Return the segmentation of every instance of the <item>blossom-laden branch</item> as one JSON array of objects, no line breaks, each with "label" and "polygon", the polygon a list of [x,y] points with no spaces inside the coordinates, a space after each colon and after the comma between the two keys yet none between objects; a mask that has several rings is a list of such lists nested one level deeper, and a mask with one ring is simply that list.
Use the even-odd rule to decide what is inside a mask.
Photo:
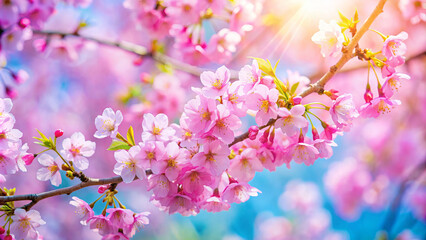
[{"label": "blossom-laden branch", "polygon": [[[310,86],[298,96],[300,98],[305,97],[312,93],[316,92],[320,94],[324,91],[324,86],[351,58],[355,56],[353,52],[361,38],[369,28],[373,22],[382,11],[386,0],[380,0],[377,6],[364,24],[354,36],[345,49],[341,58],[320,80]],[[160,53],[154,53],[150,52],[144,47],[130,43],[124,42],[114,42],[102,40],[90,37],[83,36],[78,33],[46,32],[37,31],[36,34],[67,36],[73,36],[83,38],[87,40],[96,42],[100,44],[116,47],[135,54],[141,56],[151,57],[155,60],[164,63],[172,63],[177,69],[185,71],[195,75],[200,75],[204,70],[192,66],[170,58]],[[4,204],[8,202],[28,200],[32,202],[22,207],[27,210],[29,209],[41,200],[51,197],[64,194],[69,194],[80,189],[96,185],[101,185],[119,183],[124,179],[120,176],[111,178],[97,179],[89,178],[85,181],[70,187],[62,188],[36,194],[19,195],[9,196],[0,196],[0,204]],[[250,131],[234,138],[233,140],[229,141],[228,148],[250,137]],[[266,128],[275,124],[278,118],[273,117],[258,129],[257,131]],[[151,170],[147,170],[146,175],[152,174]],[[298,117],[296,113],[292,113],[296,117]]]},{"label": "blossom-laden branch", "polygon": [[387,0],[380,0],[374,10],[361,27],[356,33],[346,48],[343,54],[336,64],[331,67],[329,71],[325,74],[316,82],[300,94],[301,97],[305,97],[309,95],[314,92],[321,93],[324,91],[324,86],[349,60],[355,57],[354,50],[357,46],[359,41],[362,37],[368,30],[374,21],[379,15],[379,14],[383,12],[383,8]]},{"label": "blossom-laden branch", "polygon": [[[125,41],[112,41],[83,35],[78,32],[69,33],[57,31],[48,31],[34,30],[33,33],[48,36],[58,36],[62,37],[71,36],[98,43],[99,44],[107,46],[115,47],[134,54],[140,57],[146,57],[151,58],[155,61],[163,64],[167,64],[171,65],[178,70],[188,73],[194,76],[199,77],[203,72],[209,70],[203,68],[197,67],[186,63],[170,57],[164,54],[157,51],[149,51],[146,47],[133,43]],[[231,79],[238,79],[238,72],[234,71],[231,71]]]}]

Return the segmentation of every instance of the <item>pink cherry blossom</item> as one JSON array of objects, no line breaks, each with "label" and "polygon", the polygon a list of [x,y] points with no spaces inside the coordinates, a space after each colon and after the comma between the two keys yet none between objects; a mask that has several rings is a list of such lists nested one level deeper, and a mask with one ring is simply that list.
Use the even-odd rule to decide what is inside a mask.
[{"label": "pink cherry blossom", "polygon": [[223,201],[220,197],[212,196],[211,196],[204,201],[201,206],[204,209],[208,212],[218,212],[225,211],[229,210],[230,206],[230,204]]},{"label": "pink cherry blossom", "polygon": [[223,67],[218,68],[215,73],[210,71],[206,71],[201,74],[200,79],[204,86],[202,89],[202,94],[207,97],[210,98],[216,98],[223,95],[226,91],[229,86],[230,75],[230,71],[225,66],[221,66]]},{"label": "pink cherry blossom", "polygon": [[165,176],[171,181],[176,180],[182,167],[184,163],[188,162],[187,155],[187,150],[179,147],[176,142],[170,142],[166,147],[163,157],[158,161],[152,162],[152,169],[153,173],[158,174],[165,173]]},{"label": "pink cherry blossom", "polygon": [[256,171],[260,171],[259,172],[263,170],[263,166],[262,164],[256,156],[256,151],[253,149],[248,148],[244,150],[232,160],[228,171],[230,175],[240,181],[247,182],[253,179],[254,176]]},{"label": "pink cherry blossom", "polygon": [[208,186],[212,184],[213,184],[214,180],[212,175],[211,174],[207,172],[207,170],[202,167],[197,167],[190,170],[188,169],[183,169],[186,170],[184,174],[176,181],[181,184],[182,184],[183,190],[185,193],[191,196],[197,196],[204,192],[204,186]]},{"label": "pink cherry blossom", "polygon": [[240,203],[245,202],[252,196],[258,196],[258,193],[262,193],[258,189],[253,187],[246,183],[242,182],[237,182],[233,181],[235,182],[229,184],[224,190],[222,194],[222,198],[224,202],[231,203]]},{"label": "pink cherry blossom", "polygon": [[142,138],[143,141],[166,141],[170,140],[173,135],[175,134],[175,130],[172,128],[168,126],[168,117],[164,114],[159,114],[154,117],[151,113],[146,113],[144,117],[142,124],[143,129]]},{"label": "pink cherry blossom", "polygon": [[229,108],[231,112],[239,117],[243,117],[246,115],[247,111],[247,107],[245,103],[247,96],[243,89],[243,86],[235,82],[231,84],[231,85],[227,90],[224,96],[222,96],[222,100],[224,105],[228,108]]},{"label": "pink cherry blossom", "polygon": [[82,225],[86,225],[87,224],[87,220],[93,217],[94,215],[93,209],[90,207],[88,203],[83,200],[82,200],[77,197],[73,196],[72,198],[73,200],[69,202],[72,205],[76,207],[75,213],[76,213],[81,220],[80,222]]},{"label": "pink cherry blossom", "polygon": [[380,116],[380,114],[382,114],[389,113],[393,107],[394,107],[401,104],[402,103],[398,100],[394,100],[384,97],[376,97],[378,98],[374,98],[371,102],[365,104],[360,107],[361,116],[365,118],[376,118]]},{"label": "pink cherry blossom", "polygon": [[62,152],[67,160],[73,161],[75,167],[81,170],[84,170],[88,168],[89,164],[87,157],[91,157],[94,154],[96,145],[94,142],[86,141],[84,136],[81,132],[77,132],[73,134],[72,133],[71,138],[65,138],[62,144],[63,148]]},{"label": "pink cherry blossom", "polygon": [[13,106],[13,104],[10,98],[0,98],[0,118],[8,117],[9,116],[13,116],[8,112],[10,112]]},{"label": "pink cherry blossom", "polygon": [[174,195],[166,198],[165,201],[166,205],[169,207],[168,210],[169,214],[172,214],[177,212],[184,216],[186,216],[195,215],[199,213],[199,209],[196,205],[191,199],[191,198],[185,195],[180,194],[176,194]]},{"label": "pink cherry blossom", "polygon": [[240,34],[229,29],[223,28],[216,34],[211,37],[206,51],[208,58],[215,62],[222,63],[226,63],[231,59],[232,55],[236,50],[236,46],[240,43],[241,39]]},{"label": "pink cherry blossom", "polygon": [[293,136],[299,133],[300,133],[300,129],[303,128],[307,127],[309,123],[308,122],[304,116],[303,118],[303,116],[305,112],[305,107],[301,105],[296,105],[289,110],[285,108],[279,108],[278,110],[278,114],[280,117],[275,123],[275,128],[280,129],[289,136]]},{"label": "pink cherry blossom", "polygon": [[111,138],[115,138],[117,134],[118,128],[118,127],[121,123],[123,119],[123,115],[122,114],[119,110],[114,113],[114,112],[111,108],[107,108],[103,111],[103,115],[98,115],[95,120],[95,123],[97,130],[94,135],[97,138],[104,138],[110,136]]},{"label": "pink cherry blossom", "polygon": [[300,141],[289,146],[289,153],[292,157],[295,162],[300,164],[303,163],[308,166],[313,164],[318,157],[319,153],[318,149],[311,144]]},{"label": "pink cherry blossom", "polygon": [[217,105],[217,110],[215,113],[215,119],[208,128],[207,131],[212,135],[227,144],[231,143],[234,139],[235,133],[234,131],[240,128],[242,124],[241,120],[235,115],[231,114],[229,110],[223,104]]},{"label": "pink cherry blossom", "polygon": [[140,179],[146,178],[145,170],[142,165],[142,161],[140,157],[141,148],[138,146],[132,146],[128,151],[124,150],[117,151],[113,154],[117,162],[113,170],[115,174],[119,175],[123,178],[123,182],[128,183],[132,182],[136,176]]},{"label": "pink cherry blossom", "polygon": [[189,126],[189,129],[195,134],[205,133],[207,126],[208,128],[215,119],[216,115],[214,113],[216,110],[216,104],[215,100],[207,98],[203,96],[197,95],[195,99],[190,100],[185,106],[185,115],[192,120],[188,122]]},{"label": "pink cherry blossom", "polygon": [[351,94],[344,94],[340,96],[334,101],[333,100],[333,105],[330,109],[330,114],[334,123],[335,123],[337,127],[345,129],[346,127],[351,125],[353,119],[358,117],[359,115],[358,111],[357,111],[354,103]]},{"label": "pink cherry blossom", "polygon": [[13,129],[15,122],[15,118],[11,116],[7,116],[9,117],[0,118],[0,142],[18,142],[23,135],[22,132],[16,129]]},{"label": "pink cherry blossom", "polygon": [[148,169],[151,167],[153,161],[159,161],[162,156],[164,152],[164,146],[163,142],[160,142],[156,141],[158,142],[153,142],[139,143],[140,148],[141,148],[140,152],[140,156],[139,156],[142,161],[140,163],[143,168]]},{"label": "pink cherry blossom", "polygon": [[29,210],[28,212],[20,208],[14,210],[14,215],[10,218],[12,218],[13,222],[10,226],[10,230],[14,235],[16,239],[30,239],[34,240],[38,239],[38,233],[36,229],[40,226],[45,224],[46,222],[42,220],[39,212],[35,210]]},{"label": "pink cherry blossom", "polygon": [[149,224],[149,220],[148,217],[150,214],[150,212],[140,212],[142,213],[133,214],[133,222],[129,227],[129,228],[125,230],[127,235],[131,237],[133,237],[137,230],[139,230],[139,228],[144,226],[145,225]]},{"label": "pink cherry blossom", "polygon": [[426,22],[426,1],[422,0],[400,0],[399,3],[399,7],[401,10],[404,17],[404,18],[409,19],[412,24],[416,24],[422,22],[420,21]]},{"label": "pink cherry blossom", "polygon": [[169,181],[169,179],[164,175],[166,174],[154,174],[149,177],[148,182],[149,183],[148,190],[153,190],[154,196],[159,198],[163,198],[167,196],[172,192],[176,192],[177,188],[176,185]]},{"label": "pink cherry blossom", "polygon": [[258,85],[260,82],[262,76],[261,75],[261,71],[259,68],[258,61],[254,60],[253,59],[251,67],[250,65],[245,65],[239,72],[239,80],[244,87],[244,92],[248,92]]},{"label": "pink cherry blossom", "polygon": [[262,4],[259,2],[255,2],[244,0],[240,0],[234,8],[231,15],[230,22],[230,29],[239,33],[243,34],[253,30],[253,25],[255,22],[262,9]]},{"label": "pink cherry blossom", "polygon": [[167,0],[163,3],[167,6],[165,11],[167,15],[171,17],[176,23],[184,25],[189,25],[198,22],[198,21],[200,17],[200,6],[197,0]]},{"label": "pink cherry blossom", "polygon": [[0,145],[0,174],[8,175],[9,174],[13,174],[17,172],[18,170],[16,159],[19,154],[19,149],[17,148],[17,144],[5,143],[1,144]]},{"label": "pink cherry blossom", "polygon": [[102,215],[95,215],[88,219],[87,222],[89,225],[90,229],[92,229],[98,233],[102,236],[109,234],[113,232],[113,227],[109,219]]},{"label": "pink cherry blossom", "polygon": [[40,164],[44,166],[37,171],[37,179],[41,181],[45,181],[50,180],[52,184],[52,185],[56,186],[60,185],[62,181],[60,172],[61,168],[62,162],[59,158],[54,159],[53,157],[47,154],[43,154],[37,158]]},{"label": "pink cherry blossom", "polygon": [[267,123],[271,118],[277,118],[277,112],[278,108],[276,103],[278,99],[279,93],[277,89],[270,89],[264,85],[257,85],[254,91],[254,93],[247,98],[246,103],[249,109],[257,111],[255,119],[258,125],[263,125]]},{"label": "pink cherry blossom", "polygon": [[314,34],[311,39],[315,43],[321,46],[321,53],[323,57],[335,57],[339,55],[344,43],[345,39],[342,33],[341,28],[336,21],[331,21],[329,24],[320,19],[319,27],[320,31]]},{"label": "pink cherry blossom", "polygon": [[114,208],[110,208],[106,210],[109,214],[107,218],[110,222],[113,227],[118,230],[119,228],[124,229],[128,228],[133,224],[134,220],[132,211],[128,209]]},{"label": "pink cherry blossom", "polygon": [[26,28],[22,29],[19,27],[13,27],[3,33],[1,37],[1,45],[5,50],[16,51],[22,51],[24,46],[24,42],[32,38],[32,31],[30,28]]},{"label": "pink cherry blossom", "polygon": [[220,175],[228,168],[229,164],[229,157],[230,151],[228,147],[220,141],[214,141],[203,145],[203,150],[193,156],[191,163],[195,166],[202,166],[206,168],[210,173],[216,176]]},{"label": "pink cherry blossom", "polygon": [[400,80],[408,80],[411,78],[407,75],[402,73],[394,73],[385,79],[385,82],[382,87],[382,90],[385,96],[389,98],[393,96],[396,91],[400,88],[401,84]]}]

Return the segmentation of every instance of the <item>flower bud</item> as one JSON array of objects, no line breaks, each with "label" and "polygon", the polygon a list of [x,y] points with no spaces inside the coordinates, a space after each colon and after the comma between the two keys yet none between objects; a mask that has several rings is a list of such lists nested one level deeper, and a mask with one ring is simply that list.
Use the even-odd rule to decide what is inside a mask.
[{"label": "flower bud", "polygon": [[144,59],[141,57],[138,58],[133,61],[133,65],[138,66],[142,65]]},{"label": "flower bud", "polygon": [[320,138],[319,134],[316,128],[314,126],[312,129],[313,140],[316,140]]},{"label": "flower bud", "polygon": [[142,83],[147,84],[151,83],[151,77],[149,73],[144,72],[140,74],[140,79]]},{"label": "flower bud", "polygon": [[61,169],[64,171],[69,171],[70,169],[68,165],[64,163],[64,164],[61,165]]},{"label": "flower bud", "polygon": [[13,240],[13,237],[10,235],[8,235],[4,237],[4,240]]},{"label": "flower bud", "polygon": [[275,133],[275,129],[274,128],[269,136],[269,142],[272,143],[274,142]]},{"label": "flower bud", "polygon": [[19,70],[18,72],[14,73],[12,73],[12,77],[17,84],[21,84],[25,82],[29,77],[28,73],[27,72],[23,70]]},{"label": "flower bud", "polygon": [[324,95],[325,94],[333,100],[336,100],[338,97],[337,92],[338,94],[338,91],[333,89],[328,90],[324,91]]},{"label": "flower bud", "polygon": [[23,156],[22,159],[25,163],[27,165],[31,165],[31,164],[33,161],[35,157],[34,154],[27,154]]},{"label": "flower bud", "polygon": [[105,192],[106,190],[110,188],[110,185],[102,185],[98,187],[98,193],[101,194]]},{"label": "flower bud", "polygon": [[0,226],[0,234],[4,234],[5,233],[5,229],[4,228]]},{"label": "flower bud", "polygon": [[24,18],[20,19],[20,20],[18,24],[20,28],[21,27],[23,29],[27,27],[29,24],[30,26],[31,21],[27,18]]},{"label": "flower bud", "polygon": [[255,140],[259,131],[259,130],[258,126],[251,126],[248,131],[249,133],[249,139],[251,140]]},{"label": "flower bud", "polygon": [[268,142],[269,130],[271,129],[267,129],[259,139],[259,141],[263,144],[267,143]]},{"label": "flower bud", "polygon": [[302,98],[303,97],[297,96],[293,98],[293,104],[295,105],[299,105],[301,103],[302,99]]},{"label": "flower bud", "polygon": [[74,179],[74,175],[72,171],[67,171],[66,173],[66,177],[67,177],[72,180]]},{"label": "flower bud", "polygon": [[59,129],[57,129],[54,134],[55,134],[55,138],[59,138],[60,137],[64,134],[63,130]]},{"label": "flower bud", "polygon": [[364,94],[364,98],[366,102],[367,103],[371,102],[371,101],[373,98],[374,97],[373,94],[370,89],[367,89],[365,93]]},{"label": "flower bud", "polygon": [[6,94],[9,98],[13,99],[17,97],[18,95],[16,91],[12,88],[8,86],[6,86]]}]

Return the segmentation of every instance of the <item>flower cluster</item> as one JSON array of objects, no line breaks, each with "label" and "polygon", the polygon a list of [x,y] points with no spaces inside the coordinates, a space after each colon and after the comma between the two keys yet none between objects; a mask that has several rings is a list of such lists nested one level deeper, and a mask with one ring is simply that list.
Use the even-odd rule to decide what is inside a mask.
[{"label": "flower cluster", "polygon": [[25,172],[27,171],[26,166],[31,164],[34,158],[34,155],[30,153],[27,153],[28,149],[28,145],[22,143],[21,139],[23,134],[20,130],[14,129],[15,118],[10,112],[13,106],[12,101],[8,98],[0,99],[0,184],[6,181],[5,175],[15,174],[18,170]]},{"label": "flower cluster", "polygon": [[149,212],[135,213],[128,209],[122,208],[111,208],[104,210],[102,214],[98,215],[95,215],[92,204],[90,205],[77,197],[72,197],[70,204],[76,207],[75,211],[81,220],[81,224],[90,226],[88,227],[100,234],[104,240],[113,239],[128,239],[134,236],[137,230],[145,225],[149,224],[149,219],[146,217],[150,214]]},{"label": "flower cluster", "polygon": [[[138,24],[152,33],[155,39],[160,40],[167,36],[172,36],[175,40],[173,49],[178,50],[184,60],[196,64],[201,64],[211,61],[219,63],[225,63],[229,61],[232,55],[236,50],[236,46],[240,43],[246,32],[251,31],[262,8],[261,1],[257,0],[240,0],[231,2],[224,0],[207,1],[187,0],[172,0],[162,1],[152,0],[146,1],[126,0],[123,5],[131,11]],[[229,26],[218,29],[216,33],[206,42],[205,37],[205,25],[204,21],[207,20],[213,23],[215,19],[225,22]]]}]

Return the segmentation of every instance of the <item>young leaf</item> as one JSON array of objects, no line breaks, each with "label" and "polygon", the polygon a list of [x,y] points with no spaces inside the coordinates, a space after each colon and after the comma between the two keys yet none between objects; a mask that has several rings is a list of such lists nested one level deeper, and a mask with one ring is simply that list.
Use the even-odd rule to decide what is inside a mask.
[{"label": "young leaf", "polygon": [[298,83],[293,84],[290,91],[291,95],[293,95],[296,91],[298,87],[300,82],[296,82]]},{"label": "young leaf", "polygon": [[133,146],[137,144],[135,144],[134,136],[134,132],[132,126],[130,126],[127,132],[127,141],[133,145]]},{"label": "young leaf", "polygon": [[130,147],[127,143],[119,141],[113,141],[107,150],[112,151],[122,150],[122,149],[126,150],[130,149],[131,145]]}]

